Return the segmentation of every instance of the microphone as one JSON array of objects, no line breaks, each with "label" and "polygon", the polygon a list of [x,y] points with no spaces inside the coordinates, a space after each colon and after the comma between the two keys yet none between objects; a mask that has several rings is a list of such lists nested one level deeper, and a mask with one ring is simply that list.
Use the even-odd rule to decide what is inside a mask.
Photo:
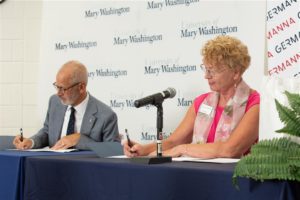
[{"label": "microphone", "polygon": [[173,88],[169,87],[164,91],[160,93],[158,93],[142,98],[135,101],[134,102],[135,107],[138,108],[149,104],[156,105],[163,102],[165,98],[173,98],[176,94],[176,90]]}]

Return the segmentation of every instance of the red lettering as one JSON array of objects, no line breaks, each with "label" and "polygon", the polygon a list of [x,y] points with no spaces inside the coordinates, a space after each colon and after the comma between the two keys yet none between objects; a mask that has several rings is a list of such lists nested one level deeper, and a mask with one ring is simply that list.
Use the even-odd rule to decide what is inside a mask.
[{"label": "red lettering", "polygon": [[296,23],[294,19],[292,18],[290,18],[290,24],[294,24],[293,23],[295,24]]},{"label": "red lettering", "polygon": [[291,66],[291,62],[290,64],[289,60],[286,60],[286,67]]},{"label": "red lettering", "polygon": [[297,59],[296,56],[290,58],[291,63],[297,63]]},{"label": "red lettering", "polygon": [[279,71],[284,71],[286,68],[284,63],[282,63],[280,67],[280,65],[277,66],[277,68]]},{"label": "red lettering", "polygon": [[273,30],[268,31],[267,38],[268,39],[270,39],[275,35],[279,34],[280,31],[284,31],[284,29],[290,27],[291,24],[295,24],[296,23],[294,19],[291,16],[290,18],[282,22],[281,24],[277,25],[273,28],[271,29]]},{"label": "red lettering", "polygon": [[273,57],[274,57],[272,53],[269,51],[268,52],[268,58]]},{"label": "red lettering", "polygon": [[[285,60],[280,64],[279,64],[275,67],[269,70],[268,69],[268,73],[270,76],[274,74],[279,74],[279,73],[284,71],[288,68],[286,67],[290,67],[294,64],[292,63],[297,63],[300,59],[300,53],[298,53],[293,56]],[[300,72],[297,74],[298,76],[300,73]]]},{"label": "red lettering", "polygon": [[268,72],[270,76],[275,73],[278,74],[277,68],[274,68],[268,71]]}]

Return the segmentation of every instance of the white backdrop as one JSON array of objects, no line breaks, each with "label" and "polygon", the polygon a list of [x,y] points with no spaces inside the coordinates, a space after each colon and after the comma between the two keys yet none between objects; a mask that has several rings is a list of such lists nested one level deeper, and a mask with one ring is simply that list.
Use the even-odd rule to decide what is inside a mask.
[{"label": "white backdrop", "polygon": [[79,60],[87,66],[89,73],[89,80],[88,89],[91,94],[107,104],[117,113],[119,120],[119,129],[122,134],[127,127],[132,138],[143,143],[154,139],[156,135],[156,107],[134,108],[133,101],[148,95],[162,91],[169,87],[177,89],[177,95],[172,99],[168,99],[163,103],[164,113],[164,126],[163,131],[167,137],[176,127],[183,117],[188,107],[196,96],[209,90],[200,67],[201,62],[200,49],[207,40],[215,37],[220,34],[227,34],[238,37],[248,46],[252,59],[250,69],[244,74],[245,80],[254,88],[260,91],[261,81],[263,77],[265,48],[265,21],[266,1],[210,1],[188,0],[169,0],[164,1],[104,1],[44,2],[42,34],[39,100],[42,120],[44,119],[49,96],[55,92],[52,86],[58,68],[67,61],[72,59]]}]

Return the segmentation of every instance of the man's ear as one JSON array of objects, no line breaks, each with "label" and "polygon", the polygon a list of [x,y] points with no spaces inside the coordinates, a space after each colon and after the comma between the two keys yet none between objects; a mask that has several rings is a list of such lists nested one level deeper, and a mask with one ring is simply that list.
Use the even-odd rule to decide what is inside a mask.
[{"label": "man's ear", "polygon": [[86,84],[84,83],[80,83],[79,88],[80,86],[80,91],[82,92],[86,91]]}]

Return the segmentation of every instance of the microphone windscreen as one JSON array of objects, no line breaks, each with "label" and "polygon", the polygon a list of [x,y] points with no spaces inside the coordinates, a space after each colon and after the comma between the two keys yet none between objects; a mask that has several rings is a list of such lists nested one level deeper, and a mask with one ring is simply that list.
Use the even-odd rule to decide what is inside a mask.
[{"label": "microphone windscreen", "polygon": [[168,89],[167,87],[167,91],[170,93],[170,97],[168,98],[173,98],[176,94],[176,90],[173,88],[169,87]]}]

